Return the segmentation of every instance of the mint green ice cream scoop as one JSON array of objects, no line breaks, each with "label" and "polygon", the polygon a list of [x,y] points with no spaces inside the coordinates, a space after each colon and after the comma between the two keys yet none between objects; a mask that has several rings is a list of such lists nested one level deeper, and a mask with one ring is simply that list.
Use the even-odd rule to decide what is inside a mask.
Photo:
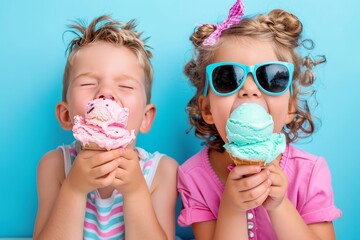
[{"label": "mint green ice cream scoop", "polygon": [[239,106],[231,113],[230,117],[227,121],[226,130],[228,142],[224,146],[232,157],[248,161],[252,161],[256,162],[261,161],[265,161],[265,165],[273,161],[281,153],[285,152],[286,142],[285,134],[279,133],[273,133],[274,123],[271,115],[267,113],[263,107],[257,104],[251,103],[244,103]]}]

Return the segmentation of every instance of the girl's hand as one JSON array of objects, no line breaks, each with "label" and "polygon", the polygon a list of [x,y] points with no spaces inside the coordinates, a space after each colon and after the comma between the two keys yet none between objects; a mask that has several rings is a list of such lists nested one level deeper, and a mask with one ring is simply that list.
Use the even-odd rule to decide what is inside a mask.
[{"label": "girl's hand", "polygon": [[114,181],[112,185],[120,192],[124,195],[134,192],[143,187],[147,188],[146,183],[144,178],[140,167],[138,154],[135,150],[127,148],[122,148],[118,150],[120,150],[121,154],[119,165],[117,169],[116,168],[116,173]]},{"label": "girl's hand", "polygon": [[256,207],[262,204],[268,196],[270,189],[269,171],[266,169],[261,170],[260,166],[237,166],[231,170],[229,174],[226,182],[222,200],[222,204],[224,199],[229,207],[232,207],[238,211],[244,212],[248,210]]},{"label": "girl's hand", "polygon": [[87,194],[97,188],[102,188],[108,186],[112,183],[115,178],[116,170],[119,164],[119,159],[121,152],[117,149],[115,150],[107,151],[103,151],[83,150],[78,154],[70,171],[68,176],[65,181],[75,190],[83,194]]},{"label": "girl's hand", "polygon": [[286,175],[282,170],[278,164],[270,164],[267,168],[270,172],[270,176],[271,183],[270,192],[268,197],[263,204],[264,207],[269,211],[270,211],[276,208],[282,203],[285,196],[286,190],[287,192],[288,183]]}]

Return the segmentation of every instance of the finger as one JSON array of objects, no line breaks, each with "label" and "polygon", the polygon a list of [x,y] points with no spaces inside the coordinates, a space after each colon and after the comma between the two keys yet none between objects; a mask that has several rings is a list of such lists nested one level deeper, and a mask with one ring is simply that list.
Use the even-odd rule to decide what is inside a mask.
[{"label": "finger", "polygon": [[269,177],[272,182],[272,185],[275,186],[280,186],[287,182],[287,178],[285,174],[279,167],[276,167],[272,166],[274,167],[270,167],[267,169],[271,172],[270,173]]},{"label": "finger", "polygon": [[116,172],[115,170],[113,171],[102,177],[101,177],[96,180],[96,184],[97,188],[101,188],[106,187],[112,184],[115,178]]},{"label": "finger", "polygon": [[270,192],[270,188],[267,188],[261,195],[254,199],[244,202],[244,204],[247,209],[251,209],[259,206],[263,204],[264,202],[268,197]]},{"label": "finger", "polygon": [[101,151],[95,156],[91,156],[93,157],[89,158],[90,164],[90,166],[94,168],[95,167],[100,166],[111,161],[120,157],[122,153],[119,149],[113,149],[115,150],[105,151]]},{"label": "finger", "polygon": [[125,172],[127,171],[122,168],[119,167],[116,169],[116,173],[115,178],[118,179],[123,179],[123,176],[127,173]]},{"label": "finger", "polygon": [[229,176],[232,179],[240,179],[247,175],[250,175],[255,174],[260,172],[261,170],[260,166],[253,166],[249,165],[247,166],[236,166],[230,171]]},{"label": "finger", "polygon": [[119,160],[117,159],[113,159],[115,160],[112,160],[103,164],[92,169],[91,173],[92,177],[97,178],[102,177],[117,169],[119,164]]},{"label": "finger", "polygon": [[252,189],[262,184],[269,178],[269,174],[270,174],[268,170],[265,169],[260,172],[255,174],[249,175],[246,176],[238,180],[237,184],[239,192],[240,191],[244,191]]},{"label": "finger", "polygon": [[271,173],[269,176],[269,178],[271,181],[272,182],[272,186],[281,186],[283,181],[282,182],[282,177],[280,175]]},{"label": "finger", "polygon": [[122,151],[122,152],[121,156],[128,160],[130,160],[134,159],[139,160],[138,153],[136,150],[129,148],[123,148],[119,150]]},{"label": "finger", "polygon": [[258,198],[262,195],[267,191],[270,189],[271,183],[268,179],[265,181],[264,181],[260,184],[253,188],[252,189],[241,192],[241,198],[245,201],[250,201],[254,200]]},{"label": "finger", "polygon": [[274,198],[280,198],[284,197],[284,193],[285,194],[282,188],[278,187],[271,186],[270,188],[270,192],[269,195]]}]

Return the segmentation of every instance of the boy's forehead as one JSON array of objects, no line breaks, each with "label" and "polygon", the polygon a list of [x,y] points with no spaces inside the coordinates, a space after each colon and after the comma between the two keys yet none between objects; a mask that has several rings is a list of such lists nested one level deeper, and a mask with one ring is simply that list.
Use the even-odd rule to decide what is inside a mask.
[{"label": "boy's forehead", "polygon": [[92,64],[107,61],[105,62],[110,62],[115,63],[127,65],[126,64],[137,66],[138,65],[142,65],[135,53],[128,47],[123,45],[118,45],[110,43],[102,42],[96,42],[98,43],[93,43],[76,50],[72,54],[69,58],[72,66],[77,65],[79,63]]},{"label": "boy's forehead", "polygon": [[128,75],[129,77],[137,79],[144,79],[145,77],[144,67],[142,65],[139,61],[138,57],[127,47],[123,46],[118,46],[114,44],[104,43],[97,43],[85,47],[80,49],[73,53],[69,60],[70,60],[69,64],[71,64],[71,78],[76,77],[75,75],[81,74],[85,72],[90,72],[98,74]]}]

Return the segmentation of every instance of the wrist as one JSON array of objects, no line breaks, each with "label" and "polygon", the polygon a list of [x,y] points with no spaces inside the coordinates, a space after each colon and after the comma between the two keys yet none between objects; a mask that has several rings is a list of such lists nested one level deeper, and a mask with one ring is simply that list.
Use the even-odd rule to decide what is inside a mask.
[{"label": "wrist", "polygon": [[283,210],[281,209],[286,208],[286,203],[288,200],[286,197],[286,196],[280,201],[281,202],[272,208],[268,209],[266,209],[269,215],[277,212]]},{"label": "wrist", "polygon": [[122,192],[123,197],[124,201],[133,201],[137,202],[138,201],[142,201],[142,199],[148,195],[150,198],[150,193],[146,183],[145,184],[141,184],[136,187],[130,189],[130,190]]},{"label": "wrist", "polygon": [[70,193],[75,196],[84,197],[86,198],[88,192],[80,188],[75,185],[67,178],[66,178],[63,183],[61,188],[65,191]]}]

